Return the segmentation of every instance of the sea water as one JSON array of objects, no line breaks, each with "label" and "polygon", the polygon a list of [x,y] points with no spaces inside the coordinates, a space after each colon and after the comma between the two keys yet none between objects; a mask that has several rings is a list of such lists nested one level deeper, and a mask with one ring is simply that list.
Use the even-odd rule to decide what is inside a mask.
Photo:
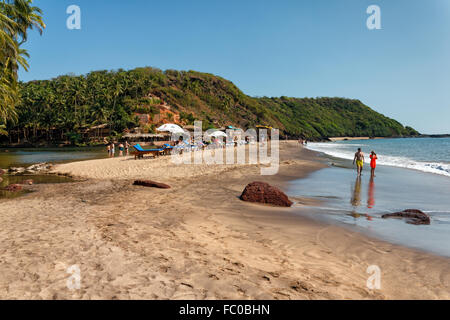
[{"label": "sea water", "polygon": [[410,138],[358,140],[323,143],[309,143],[308,148],[317,151],[339,158],[348,159],[352,160],[358,147],[366,154],[365,162],[370,163],[369,153],[374,150],[378,157],[378,164],[411,169],[450,177],[450,137],[448,138]]},{"label": "sea water", "polygon": [[[105,148],[93,147],[75,148],[27,148],[13,149],[0,148],[0,168],[7,170],[9,167],[27,167],[33,164],[45,162],[56,164],[57,163],[103,158],[108,157]],[[70,178],[51,175],[12,175],[4,174],[0,180],[0,200],[7,198],[16,198],[28,193],[26,190],[19,192],[8,192],[1,189],[11,184],[20,183],[25,180],[32,179],[35,184],[56,183],[63,183],[72,181]]]},{"label": "sea water", "polygon": [[106,158],[107,156],[106,148],[100,147],[74,147],[72,148],[22,148],[18,149],[10,148],[12,149],[0,148],[0,168],[8,169],[10,167],[14,167],[29,166],[33,164],[46,162],[51,163],[59,163],[93,159],[102,158]]},{"label": "sea water", "polygon": [[[291,196],[308,197],[320,200],[320,205],[305,209],[298,208],[299,213],[318,219],[341,224],[367,234],[392,242],[450,257],[450,176],[449,172],[450,146],[450,138],[421,138],[419,139],[396,139],[345,141],[330,143],[310,143],[308,148],[322,152],[322,156],[329,166],[312,174],[305,179],[293,181],[287,191]],[[379,159],[375,177],[370,176],[370,166],[366,164],[361,178],[357,177],[352,160],[358,146],[367,154],[374,149]],[[405,220],[380,218],[383,214],[401,211],[407,209],[419,209],[431,216],[431,225],[417,225],[407,224]]]}]

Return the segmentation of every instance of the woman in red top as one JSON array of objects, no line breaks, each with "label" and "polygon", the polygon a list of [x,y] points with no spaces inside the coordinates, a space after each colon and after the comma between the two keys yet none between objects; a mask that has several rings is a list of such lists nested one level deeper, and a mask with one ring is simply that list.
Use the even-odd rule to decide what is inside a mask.
[{"label": "woman in red top", "polygon": [[371,169],[371,176],[373,177],[375,176],[376,160],[378,159],[376,153],[373,151],[372,150],[370,155],[371,163],[370,162]]}]

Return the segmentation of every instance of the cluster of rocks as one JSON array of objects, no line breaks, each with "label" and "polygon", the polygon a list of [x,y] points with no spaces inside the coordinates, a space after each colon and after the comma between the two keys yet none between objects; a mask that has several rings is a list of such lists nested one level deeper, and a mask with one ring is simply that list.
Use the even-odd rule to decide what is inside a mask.
[{"label": "cluster of rocks", "polygon": [[[252,182],[246,186],[240,197],[241,200],[255,203],[268,204],[284,207],[289,207],[293,204],[286,195],[279,189],[264,182]],[[405,219],[407,223],[417,225],[430,225],[431,221],[430,216],[420,210],[414,209],[408,209],[404,211],[386,214],[382,216],[383,219],[392,218],[396,218]]]},{"label": "cluster of rocks", "polygon": [[49,163],[38,163],[40,164],[35,164],[28,167],[13,167],[9,168],[8,173],[11,174],[35,174],[48,171],[53,167],[53,165]]},{"label": "cluster of rocks", "polygon": [[[16,184],[11,184],[3,188],[2,190],[10,192],[18,192],[23,190],[23,186],[26,185],[33,185],[34,181],[32,179],[28,179]],[[49,170],[43,168],[48,168],[46,164],[38,164],[40,165],[35,165],[30,167],[32,172],[35,173],[42,170]],[[6,174],[7,170],[0,169],[0,184],[3,180],[2,175]],[[12,171],[7,171],[10,172]]]},{"label": "cluster of rocks", "polygon": [[10,185],[9,185],[2,189],[5,191],[12,192],[18,192],[23,190],[23,189],[22,185],[16,184],[12,184]]},{"label": "cluster of rocks", "polygon": [[3,188],[2,190],[10,192],[18,192],[23,190],[23,186],[26,185],[33,185],[34,181],[30,179],[26,180],[25,180],[17,184],[11,184]]}]

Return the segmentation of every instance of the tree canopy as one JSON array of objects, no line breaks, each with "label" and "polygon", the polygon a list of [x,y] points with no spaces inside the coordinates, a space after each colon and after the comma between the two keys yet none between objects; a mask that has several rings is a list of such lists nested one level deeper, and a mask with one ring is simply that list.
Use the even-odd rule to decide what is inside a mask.
[{"label": "tree canopy", "polygon": [[190,71],[161,70],[149,67],[131,70],[97,71],[84,75],[66,75],[50,80],[34,81],[20,84],[20,102],[17,107],[17,122],[9,121],[7,130],[30,142],[40,139],[49,141],[66,139],[77,141],[81,139],[80,133],[88,128],[106,124],[112,135],[119,135],[125,130],[139,125],[135,115],[144,113],[152,115],[158,113],[158,106],[162,101],[171,106],[173,111],[179,113],[182,124],[190,124],[197,119],[203,121],[206,128],[230,125],[245,128],[266,125],[281,129],[282,135],[312,139],[318,139],[336,136],[371,136],[392,137],[418,135],[416,131],[371,109],[358,100],[339,98],[293,98],[285,97],[271,98],[267,97],[257,98],[246,95],[231,82],[215,75]]},{"label": "tree canopy", "polygon": [[14,108],[18,101],[19,91],[17,79],[17,73],[19,66],[27,70],[28,66],[26,59],[28,56],[28,52],[21,47],[27,40],[29,30],[35,28],[40,32],[46,27],[42,19],[42,13],[40,9],[32,5],[32,0],[0,0],[0,97],[0,134],[5,133],[4,128],[5,121],[14,117],[15,112]]}]

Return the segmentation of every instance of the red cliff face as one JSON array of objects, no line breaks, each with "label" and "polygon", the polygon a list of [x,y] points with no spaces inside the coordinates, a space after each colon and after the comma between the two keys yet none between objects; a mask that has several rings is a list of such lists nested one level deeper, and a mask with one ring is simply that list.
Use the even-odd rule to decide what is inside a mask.
[{"label": "red cliff face", "polygon": [[139,119],[140,124],[143,125],[155,124],[156,125],[167,123],[171,123],[180,124],[180,116],[178,112],[172,111],[172,107],[163,101],[158,105],[144,105],[143,108],[149,108],[157,109],[158,113],[154,114],[140,113],[134,113]]}]

